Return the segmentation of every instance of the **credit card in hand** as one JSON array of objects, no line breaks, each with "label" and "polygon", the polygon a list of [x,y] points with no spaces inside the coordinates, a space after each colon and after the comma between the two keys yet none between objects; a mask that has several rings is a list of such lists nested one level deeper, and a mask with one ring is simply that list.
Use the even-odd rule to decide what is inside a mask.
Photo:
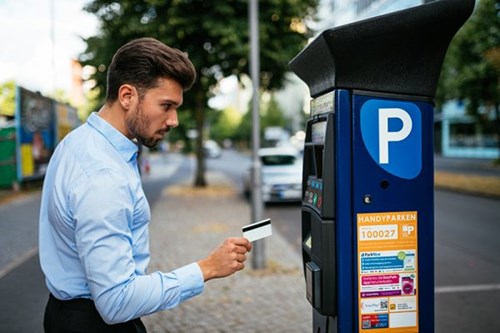
[{"label": "credit card in hand", "polygon": [[269,218],[264,220],[253,223],[242,227],[243,237],[247,238],[251,242],[267,237],[272,235],[272,230],[271,221]]}]

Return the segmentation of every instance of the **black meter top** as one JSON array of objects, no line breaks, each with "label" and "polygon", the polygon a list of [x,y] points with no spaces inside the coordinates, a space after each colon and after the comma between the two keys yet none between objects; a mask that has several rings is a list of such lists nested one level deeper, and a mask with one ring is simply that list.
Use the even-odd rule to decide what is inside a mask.
[{"label": "black meter top", "polygon": [[434,98],[441,67],[449,44],[458,29],[470,15],[474,7],[474,0],[441,0],[424,5],[325,30],[309,45],[290,62],[290,67],[309,87],[311,96],[316,97],[334,89],[354,89]]}]

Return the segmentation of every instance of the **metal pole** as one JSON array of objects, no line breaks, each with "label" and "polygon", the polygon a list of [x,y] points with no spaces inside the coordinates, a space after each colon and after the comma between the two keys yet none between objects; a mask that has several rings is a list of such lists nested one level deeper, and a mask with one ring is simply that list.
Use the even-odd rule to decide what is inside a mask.
[{"label": "metal pole", "polygon": [[[252,162],[251,166],[252,178],[252,209],[251,213],[252,223],[262,219],[263,203],[262,199],[261,176],[261,163],[258,154],[258,150],[260,146],[260,129],[259,106],[259,74],[260,70],[259,57],[259,40],[258,17],[258,0],[249,0],[250,42],[250,69],[253,89],[252,104]],[[265,268],[264,244],[264,240],[259,240],[253,243],[252,258],[252,265],[253,269],[261,269]]]}]

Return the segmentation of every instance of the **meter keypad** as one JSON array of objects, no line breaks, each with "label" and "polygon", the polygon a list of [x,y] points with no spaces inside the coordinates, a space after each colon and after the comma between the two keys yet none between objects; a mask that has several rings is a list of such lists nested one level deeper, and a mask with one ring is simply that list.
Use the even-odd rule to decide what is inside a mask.
[{"label": "meter keypad", "polygon": [[323,196],[323,184],[322,180],[315,177],[308,177],[307,184],[304,196],[304,203],[311,205],[320,210],[322,206]]}]

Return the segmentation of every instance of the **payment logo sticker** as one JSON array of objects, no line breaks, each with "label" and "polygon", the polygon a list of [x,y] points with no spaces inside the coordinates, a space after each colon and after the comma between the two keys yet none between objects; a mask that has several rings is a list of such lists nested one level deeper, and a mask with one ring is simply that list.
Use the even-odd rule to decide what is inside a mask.
[{"label": "payment logo sticker", "polygon": [[400,178],[411,179],[416,177],[421,172],[422,166],[422,137],[421,112],[417,105],[410,102],[372,99],[364,103],[360,112],[360,124],[363,141],[370,155],[376,163],[386,171]]}]

